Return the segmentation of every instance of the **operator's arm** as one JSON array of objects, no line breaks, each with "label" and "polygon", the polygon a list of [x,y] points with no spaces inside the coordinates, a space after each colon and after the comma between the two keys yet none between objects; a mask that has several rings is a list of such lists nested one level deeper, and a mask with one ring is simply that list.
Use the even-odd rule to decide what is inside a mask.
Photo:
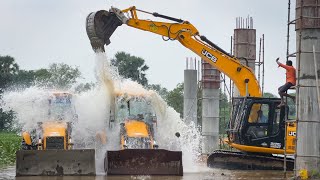
[{"label": "operator's arm", "polygon": [[276,61],[279,66],[280,67],[281,67],[287,70],[289,69],[289,66],[283,64],[279,62],[279,58],[277,58]]}]

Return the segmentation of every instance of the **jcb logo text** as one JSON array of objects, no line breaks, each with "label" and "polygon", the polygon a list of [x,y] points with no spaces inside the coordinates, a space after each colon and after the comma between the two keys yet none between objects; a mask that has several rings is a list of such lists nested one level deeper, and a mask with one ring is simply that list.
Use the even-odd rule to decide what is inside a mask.
[{"label": "jcb logo text", "polygon": [[211,53],[204,49],[203,48],[202,53],[203,55],[215,63],[216,63],[217,59],[216,57],[211,54]]}]

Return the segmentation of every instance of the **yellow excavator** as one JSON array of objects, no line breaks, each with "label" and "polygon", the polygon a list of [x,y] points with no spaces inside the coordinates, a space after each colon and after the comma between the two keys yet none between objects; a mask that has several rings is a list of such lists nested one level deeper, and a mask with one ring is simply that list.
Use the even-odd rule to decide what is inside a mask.
[{"label": "yellow excavator", "polygon": [[182,155],[182,151],[170,151],[162,149],[159,149],[159,145],[157,144],[154,136],[156,127],[156,116],[150,101],[143,94],[137,95],[138,94],[131,95],[121,93],[117,93],[114,111],[116,123],[120,123],[120,140],[119,144],[121,150],[117,151],[107,151],[104,163],[105,172],[109,175],[179,175],[179,176],[183,175]]},{"label": "yellow excavator", "polygon": [[[247,66],[240,63],[239,59],[231,55],[215,44],[200,33],[190,22],[180,19],[157,13],[153,13],[138,9],[135,6],[122,10],[113,7],[108,11],[102,10],[89,14],[86,20],[86,27],[87,33],[94,51],[98,52],[104,51],[104,45],[109,45],[111,36],[118,26],[125,24],[130,27],[153,33],[162,36],[163,40],[174,40],[179,41],[182,45],[191,50],[220,71],[227,75],[234,83],[239,90],[240,96],[232,100],[233,102],[231,118],[227,130],[228,138],[227,143],[238,151],[234,152],[222,150],[218,150],[209,155],[207,162],[208,167],[217,167],[243,169],[282,169],[284,164],[282,157],[271,156],[274,154],[293,154],[295,150],[295,139],[296,125],[294,122],[286,123],[288,112],[287,107],[283,107],[277,108],[280,103],[280,98],[263,98],[259,83],[256,78],[253,71]],[[170,22],[161,22],[150,20],[138,19],[138,12],[142,13],[172,21]],[[293,159],[286,161],[287,169],[293,169]]]},{"label": "yellow excavator", "polygon": [[75,123],[77,123],[78,117],[72,102],[72,94],[65,92],[53,92],[48,99],[48,114],[47,119],[42,122],[38,122],[36,128],[29,132],[25,130],[22,134],[21,150],[16,152],[16,176],[24,176],[47,175],[51,176],[70,175],[95,175],[95,149],[78,149],[80,150],[73,149],[73,142],[71,136],[72,128]]}]

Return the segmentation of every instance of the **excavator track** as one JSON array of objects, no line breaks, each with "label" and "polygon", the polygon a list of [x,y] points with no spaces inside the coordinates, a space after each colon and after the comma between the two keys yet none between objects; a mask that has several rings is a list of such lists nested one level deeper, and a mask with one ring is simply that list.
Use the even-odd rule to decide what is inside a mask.
[{"label": "excavator track", "polygon": [[[234,169],[241,170],[283,170],[284,166],[284,160],[282,157],[266,156],[261,155],[245,154],[241,152],[237,152],[221,150],[217,150],[210,154],[207,160],[207,166],[209,167],[216,168],[220,168],[234,170]],[[286,164],[287,170],[293,170],[294,166],[294,162],[293,159],[287,159]]]}]

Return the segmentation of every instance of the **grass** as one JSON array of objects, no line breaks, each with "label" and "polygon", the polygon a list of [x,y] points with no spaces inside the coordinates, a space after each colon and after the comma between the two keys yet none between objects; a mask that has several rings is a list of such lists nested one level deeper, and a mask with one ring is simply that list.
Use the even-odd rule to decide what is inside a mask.
[{"label": "grass", "polygon": [[12,165],[15,163],[16,151],[20,149],[21,141],[21,137],[16,134],[17,133],[7,132],[0,132],[0,167],[9,166],[7,165]]}]

